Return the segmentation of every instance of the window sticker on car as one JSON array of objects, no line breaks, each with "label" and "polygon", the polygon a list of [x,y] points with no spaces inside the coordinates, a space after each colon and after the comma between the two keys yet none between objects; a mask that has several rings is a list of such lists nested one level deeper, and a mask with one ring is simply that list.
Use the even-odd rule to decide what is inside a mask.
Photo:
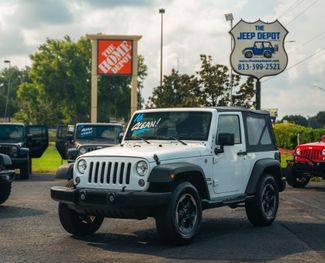
[{"label": "window sticker on car", "polygon": [[93,127],[84,127],[86,128],[82,128],[80,134],[80,136],[84,136],[89,135],[93,133]]},{"label": "window sticker on car", "polygon": [[134,135],[138,135],[146,132],[150,130],[150,129],[154,129],[157,128],[161,120],[161,118],[154,120],[156,119],[151,120],[147,120],[143,121],[143,114],[138,114],[140,115],[135,116],[134,123],[135,123],[131,129],[131,131],[133,134]]}]

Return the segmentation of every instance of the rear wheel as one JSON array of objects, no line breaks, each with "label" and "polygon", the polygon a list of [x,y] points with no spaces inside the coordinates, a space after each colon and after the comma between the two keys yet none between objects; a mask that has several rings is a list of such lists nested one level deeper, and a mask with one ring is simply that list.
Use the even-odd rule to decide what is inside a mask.
[{"label": "rear wheel", "polygon": [[291,186],[295,188],[302,188],[306,186],[309,182],[311,177],[309,176],[311,175],[301,173],[297,173],[293,167],[289,165],[288,165],[286,169],[286,177],[287,183]]},{"label": "rear wheel", "polygon": [[4,203],[8,198],[11,192],[11,183],[1,183],[0,186],[0,204]]},{"label": "rear wheel", "polygon": [[271,58],[272,57],[272,53],[268,51],[265,51],[264,54],[263,54],[265,58]]},{"label": "rear wheel", "polygon": [[253,56],[253,52],[251,51],[246,51],[244,54],[245,58],[252,58]]},{"label": "rear wheel", "polygon": [[59,203],[59,209],[58,207],[60,221],[64,229],[71,234],[77,236],[83,236],[92,234],[96,232],[100,227],[103,221],[104,217],[96,215],[92,215],[82,214],[75,211],[69,208],[67,204],[61,203]]},{"label": "rear wheel", "polygon": [[165,241],[171,244],[186,244],[191,242],[197,232],[199,228],[202,216],[202,212],[201,201],[200,197],[195,187],[191,184],[187,182],[184,182],[177,185],[174,190],[172,194],[171,200],[168,206],[160,210],[156,216],[156,222],[157,230],[161,238]]},{"label": "rear wheel", "polygon": [[258,226],[266,226],[271,224],[275,220],[278,208],[279,200],[279,194],[277,185],[275,180],[273,176],[269,175],[265,175],[258,184],[256,193],[254,198],[247,200],[245,204],[246,213],[249,220],[253,225]]}]

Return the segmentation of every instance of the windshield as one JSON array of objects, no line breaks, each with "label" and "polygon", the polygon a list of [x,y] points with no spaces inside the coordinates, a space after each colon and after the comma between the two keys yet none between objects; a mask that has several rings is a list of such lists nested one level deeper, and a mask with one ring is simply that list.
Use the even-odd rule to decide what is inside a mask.
[{"label": "windshield", "polygon": [[148,140],[148,139],[157,140],[169,140],[175,138],[182,140],[204,141],[208,139],[211,117],[211,112],[198,112],[175,111],[171,112],[155,112],[139,113],[135,115],[131,121],[126,135],[125,140],[137,140],[141,138]]},{"label": "windshield", "polygon": [[21,125],[0,125],[0,141],[2,142],[6,141],[7,142],[22,142],[24,138],[24,127]]},{"label": "windshield", "polygon": [[107,140],[114,143],[117,141],[119,133],[121,132],[121,127],[113,125],[106,126],[100,125],[78,125],[76,131],[76,139],[95,140]]}]

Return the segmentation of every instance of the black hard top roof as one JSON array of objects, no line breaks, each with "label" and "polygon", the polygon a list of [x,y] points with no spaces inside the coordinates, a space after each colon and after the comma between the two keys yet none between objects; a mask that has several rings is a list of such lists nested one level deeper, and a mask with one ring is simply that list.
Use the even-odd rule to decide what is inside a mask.
[{"label": "black hard top roof", "polygon": [[258,114],[268,115],[271,114],[267,111],[263,110],[255,110],[242,107],[215,107],[216,110],[220,112],[223,112],[238,111],[251,113]]}]

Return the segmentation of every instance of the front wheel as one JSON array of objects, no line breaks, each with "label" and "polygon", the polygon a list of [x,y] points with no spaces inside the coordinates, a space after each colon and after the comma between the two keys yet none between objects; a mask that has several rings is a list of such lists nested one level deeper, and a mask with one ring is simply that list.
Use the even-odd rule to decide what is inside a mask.
[{"label": "front wheel", "polygon": [[11,183],[7,183],[7,182],[5,183],[1,183],[0,186],[0,204],[4,203],[9,197],[11,192]]},{"label": "front wheel", "polygon": [[249,220],[253,225],[258,226],[264,226],[271,225],[274,220],[275,220],[278,208],[279,202],[279,193],[277,185],[274,177],[270,175],[267,175],[262,178],[258,184],[255,196],[251,199],[247,200],[245,204],[246,213]]},{"label": "front wheel", "polygon": [[61,203],[59,203],[59,209],[58,207],[60,221],[64,229],[71,234],[77,236],[83,236],[92,234],[96,232],[100,227],[103,221],[104,217],[96,215],[90,215],[77,213],[77,212],[69,208],[67,204]]},{"label": "front wheel", "polygon": [[25,164],[25,165],[20,168],[20,178],[25,180],[29,179],[31,169],[30,167],[31,163],[29,157],[28,160]]},{"label": "front wheel", "polygon": [[188,182],[184,182],[177,185],[174,190],[169,204],[168,206],[160,210],[156,216],[156,224],[157,230],[161,238],[165,241],[171,244],[185,244],[190,243],[196,234],[199,228],[202,216],[202,212],[201,201],[200,197],[196,189],[193,185]]}]

